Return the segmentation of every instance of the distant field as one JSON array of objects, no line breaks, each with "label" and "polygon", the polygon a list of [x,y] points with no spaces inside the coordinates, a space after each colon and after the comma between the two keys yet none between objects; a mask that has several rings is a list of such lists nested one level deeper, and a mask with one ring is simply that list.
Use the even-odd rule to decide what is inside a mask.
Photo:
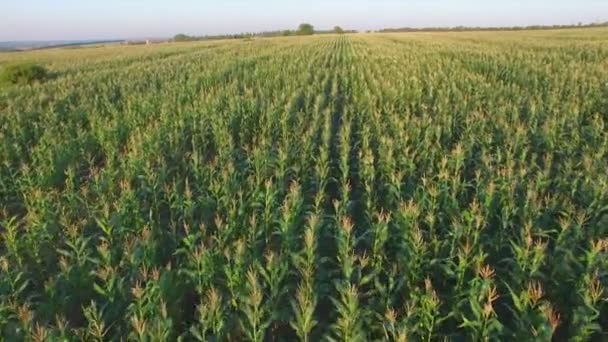
[{"label": "distant field", "polygon": [[26,41],[4,42],[0,42],[0,52],[4,51],[7,52],[24,51],[40,49],[57,48],[74,48],[100,45],[119,44],[125,42],[122,40],[96,41],[71,41]]},{"label": "distant field", "polygon": [[278,340],[500,341],[608,340],[608,28],[553,31],[361,34],[48,50],[0,54],[0,67],[24,62],[37,63],[51,71],[46,82],[0,87],[0,336],[9,341],[171,341]]}]

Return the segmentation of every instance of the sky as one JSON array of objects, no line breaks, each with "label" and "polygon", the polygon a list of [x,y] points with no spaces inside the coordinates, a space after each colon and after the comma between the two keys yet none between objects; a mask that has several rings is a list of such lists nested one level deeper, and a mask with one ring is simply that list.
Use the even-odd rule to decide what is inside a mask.
[{"label": "sky", "polygon": [[170,37],[178,33],[205,35],[263,31],[296,28],[301,22],[308,22],[320,29],[327,29],[337,25],[347,29],[372,30],[390,27],[471,26],[509,26],[589,23],[599,21],[608,21],[608,0],[376,0],[216,0],[212,1],[204,0],[0,0],[0,41],[40,40],[120,39],[137,38]]}]

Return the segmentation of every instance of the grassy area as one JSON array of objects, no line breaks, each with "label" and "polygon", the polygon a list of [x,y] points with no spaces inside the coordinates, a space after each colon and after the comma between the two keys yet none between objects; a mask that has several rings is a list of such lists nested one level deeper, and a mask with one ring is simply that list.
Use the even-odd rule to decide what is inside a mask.
[{"label": "grassy area", "polygon": [[608,28],[549,31],[365,34],[69,49],[0,54],[0,67],[17,63],[38,63],[54,74],[49,80],[0,88],[0,333],[6,340],[149,340],[300,340],[304,341],[431,340],[602,340],[607,338],[608,314],[608,34]]}]

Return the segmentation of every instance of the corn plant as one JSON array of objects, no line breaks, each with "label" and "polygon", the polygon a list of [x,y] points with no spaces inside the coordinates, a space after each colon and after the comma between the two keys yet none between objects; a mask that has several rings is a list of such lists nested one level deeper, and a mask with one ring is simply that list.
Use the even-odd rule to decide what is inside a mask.
[{"label": "corn plant", "polygon": [[0,336],[7,341],[132,341],[405,340],[542,340],[601,341],[608,337],[608,86],[606,82],[607,30],[599,27],[551,31],[388,33],[213,41],[146,46],[62,49],[0,54],[0,65],[31,60],[54,76],[33,84],[10,83],[0,89]]}]

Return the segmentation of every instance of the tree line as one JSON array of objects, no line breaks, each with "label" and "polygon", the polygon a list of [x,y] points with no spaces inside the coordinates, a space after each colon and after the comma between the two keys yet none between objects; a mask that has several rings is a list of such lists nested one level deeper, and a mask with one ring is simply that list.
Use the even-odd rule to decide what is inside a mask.
[{"label": "tree line", "polygon": [[466,26],[444,27],[435,27],[415,28],[411,27],[393,28],[387,28],[377,31],[382,33],[399,32],[448,32],[452,31],[456,32],[469,31],[507,31],[530,30],[562,29],[599,27],[604,27],[608,26],[608,22],[601,23],[593,23],[587,24],[579,23],[575,25],[537,25],[523,26],[501,27],[474,27]]},{"label": "tree line", "polygon": [[294,30],[267,31],[255,33],[242,33],[236,34],[216,35],[192,36],[181,33],[174,36],[172,40],[178,42],[225,39],[244,39],[258,37],[267,37],[290,36],[303,36],[317,34],[334,34],[357,33],[353,30],[346,30],[339,26],[335,26],[332,30],[316,30],[312,24],[308,23],[302,23]]}]

